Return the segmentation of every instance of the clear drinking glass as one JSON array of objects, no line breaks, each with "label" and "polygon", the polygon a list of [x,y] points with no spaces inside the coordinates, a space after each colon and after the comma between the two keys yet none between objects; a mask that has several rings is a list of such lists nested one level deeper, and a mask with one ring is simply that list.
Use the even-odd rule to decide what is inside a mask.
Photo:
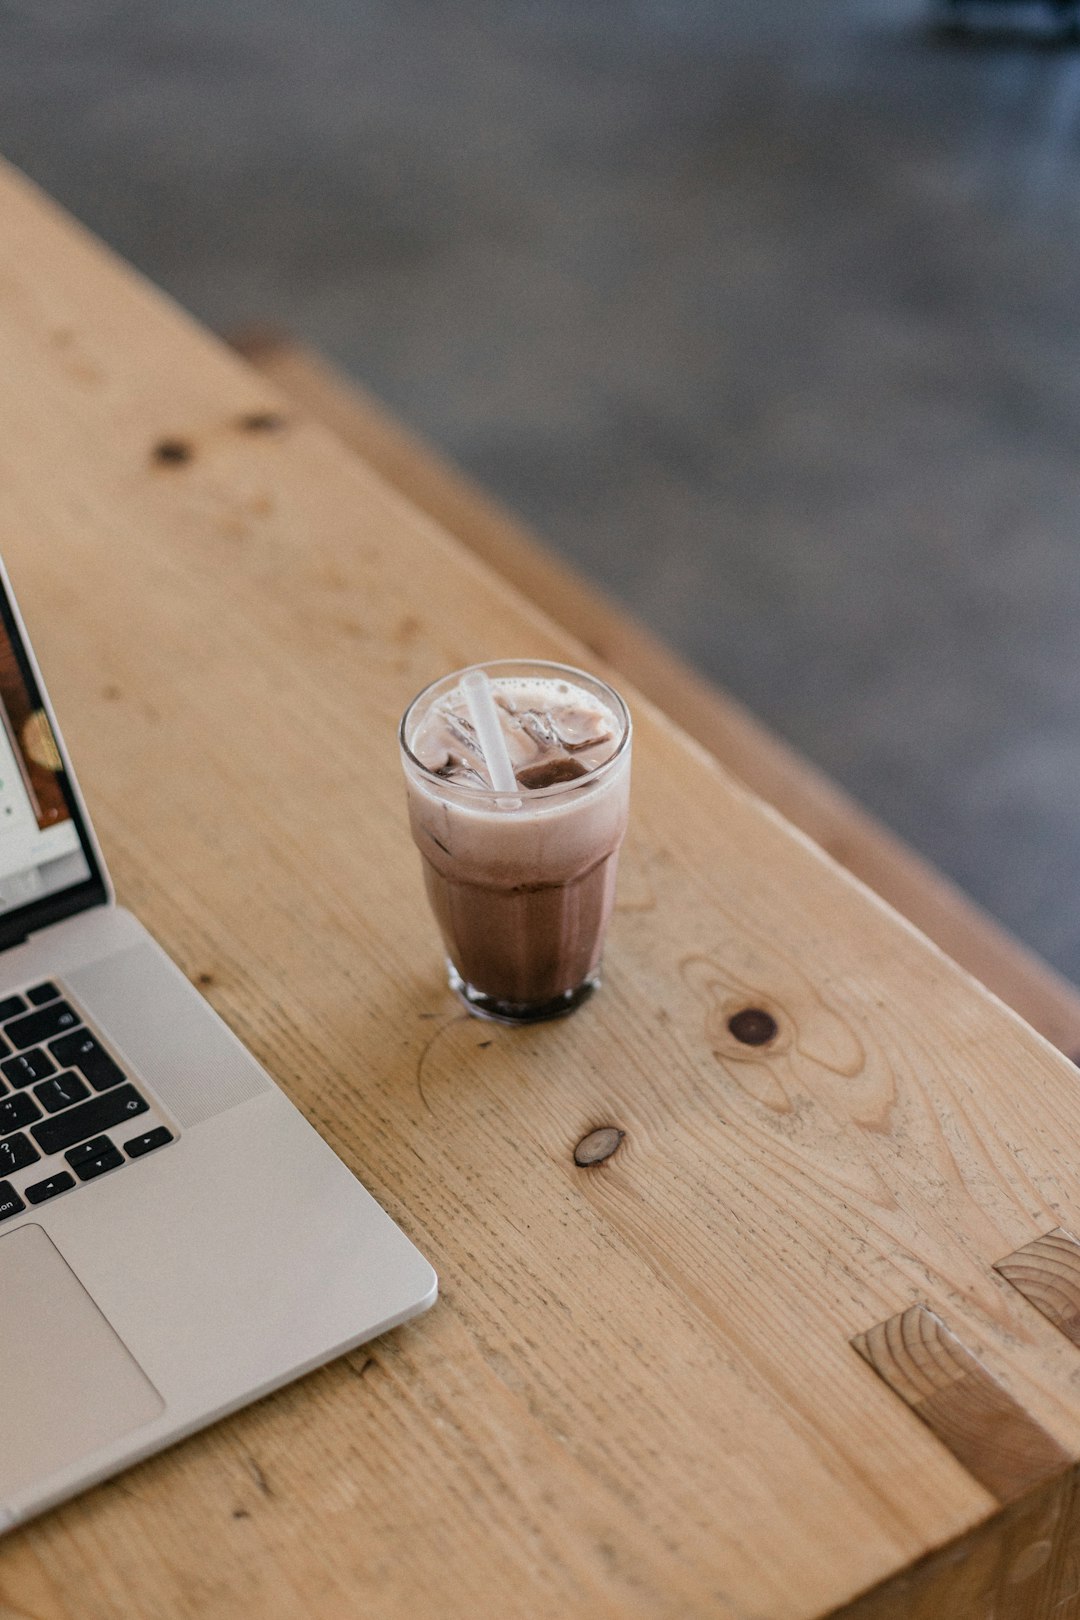
[{"label": "clear drinking glass", "polygon": [[[628,819],[632,722],[623,700],[608,684],[578,669],[550,662],[515,660],[475,666],[488,677],[518,769],[516,793],[496,792],[479,753],[479,771],[463,766],[456,779],[440,772],[441,751],[430,738],[454,735],[443,771],[456,770],[455,737],[463,739],[462,756],[477,761],[467,748],[470,726],[460,684],[470,670],[455,671],[425,688],[405,710],[399,733],[413,838],[421,854],[428,896],[446,947],[450,984],[473,1013],[519,1024],[560,1016],[575,1009],[598,985],[602,948],[614,898],[618,854]],[[607,739],[594,747],[587,734],[601,728]]]}]

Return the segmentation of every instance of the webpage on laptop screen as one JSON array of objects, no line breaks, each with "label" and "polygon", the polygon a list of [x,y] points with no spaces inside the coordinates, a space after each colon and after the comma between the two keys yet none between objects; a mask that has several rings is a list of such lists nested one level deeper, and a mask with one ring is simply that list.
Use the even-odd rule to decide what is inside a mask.
[{"label": "webpage on laptop screen", "polygon": [[90,870],[61,784],[62,764],[45,711],[36,707],[22,675],[9,634],[0,626],[0,877],[0,914],[89,878]]}]

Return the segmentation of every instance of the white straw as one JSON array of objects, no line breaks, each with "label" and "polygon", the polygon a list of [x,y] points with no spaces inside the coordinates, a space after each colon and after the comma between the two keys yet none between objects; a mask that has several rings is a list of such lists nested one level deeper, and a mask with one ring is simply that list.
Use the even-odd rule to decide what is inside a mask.
[{"label": "white straw", "polygon": [[482,748],[492,786],[497,793],[516,794],[518,790],[514,768],[510,758],[488,677],[482,669],[474,669],[462,678],[461,687],[474,727]]}]

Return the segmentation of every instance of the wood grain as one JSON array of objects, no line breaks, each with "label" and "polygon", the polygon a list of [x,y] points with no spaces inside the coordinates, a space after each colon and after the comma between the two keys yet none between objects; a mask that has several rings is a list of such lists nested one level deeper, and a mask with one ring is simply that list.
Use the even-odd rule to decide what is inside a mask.
[{"label": "wood grain", "polygon": [[996,1263],[995,1269],[1003,1276],[1074,1343],[1080,1345],[1080,1243],[1068,1232],[1058,1228],[1024,1246]]},{"label": "wood grain", "polygon": [[[997,1576],[1009,1528],[999,1503],[849,1349],[852,1336],[917,1301],[939,1313],[988,1371],[1072,1459],[1080,1456],[1076,1349],[992,1269],[993,1260],[1080,1216],[1080,1089],[1070,1064],[914,930],[739,784],[631,688],[636,730],[633,817],[600,993],[572,1019],[525,1031],[477,1024],[450,997],[404,811],[394,729],[407,700],[431,677],[475,659],[519,655],[597,661],[317,425],[295,419],[286,398],[108,255],[24,182],[0,173],[0,535],[119,893],[440,1270],[444,1294],[430,1314],[0,1541],[0,1615],[49,1620],[417,1620],[818,1620],[852,1602],[890,1602],[890,1585],[948,1548]],[[761,1046],[738,1040],[731,1020],[748,1007],[769,1015],[777,1032]],[[624,1133],[615,1154],[581,1167],[573,1149],[603,1127]],[[986,1620],[985,1581],[939,1614]],[[1069,1577],[1055,1573],[1026,1620],[1045,1620]],[[184,443],[186,459],[159,459],[161,442]],[[927,1590],[953,1593],[937,1564]]]},{"label": "wood grain", "polygon": [[430,445],[393,418],[376,398],[304,346],[273,330],[249,328],[235,333],[231,342],[303,410],[327,425],[395,487],[656,704],[729,769],[897,909],[1067,1055],[1080,1056],[1080,992],[1010,934],[945,877],[726,693],[699,676],[641,623],[525,529],[519,520]]},{"label": "wood grain", "polygon": [[852,1345],[877,1373],[950,1450],[960,1463],[1002,1503],[1014,1502],[1069,1468],[1069,1455],[988,1372],[934,1313],[921,1306],[914,1306],[852,1339]]},{"label": "wood grain", "polygon": [[1080,1620],[1080,1489],[1076,1470],[1070,1470],[1006,1509],[959,1542],[950,1543],[887,1583],[842,1610],[835,1620],[971,1620]]}]

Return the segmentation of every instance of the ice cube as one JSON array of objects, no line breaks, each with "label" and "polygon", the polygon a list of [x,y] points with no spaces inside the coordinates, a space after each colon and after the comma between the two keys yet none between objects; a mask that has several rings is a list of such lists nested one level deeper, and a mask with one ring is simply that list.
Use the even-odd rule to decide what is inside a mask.
[{"label": "ice cube", "polygon": [[521,726],[530,738],[543,749],[557,748],[560,744],[560,739],[550,712],[530,709],[519,716]]},{"label": "ice cube", "polygon": [[518,783],[524,788],[536,790],[571,781],[590,774],[587,768],[578,761],[564,755],[543,760],[519,770],[517,774]]},{"label": "ice cube", "polygon": [[459,717],[449,710],[445,710],[443,716],[447,729],[466,751],[482,758],[482,754],[475,730],[470,721]]},{"label": "ice cube", "polygon": [[611,733],[602,714],[579,706],[570,706],[559,712],[557,721],[552,721],[552,728],[556,740],[568,753],[579,752],[598,746],[611,740]]},{"label": "ice cube", "polygon": [[434,774],[452,782],[486,788],[490,785],[485,777],[467,762],[450,753],[445,763],[435,770]]}]

